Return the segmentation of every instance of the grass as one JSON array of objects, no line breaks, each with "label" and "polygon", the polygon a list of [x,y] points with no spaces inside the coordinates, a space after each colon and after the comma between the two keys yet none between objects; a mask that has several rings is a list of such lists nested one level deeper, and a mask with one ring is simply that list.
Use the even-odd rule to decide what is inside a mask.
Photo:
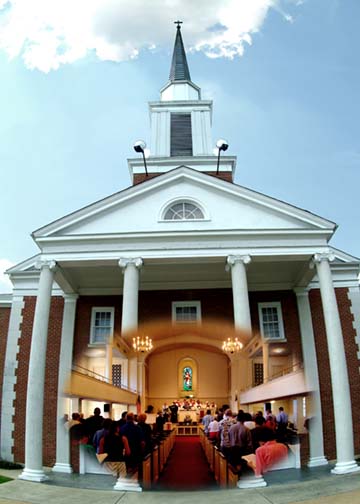
[{"label": "grass", "polygon": [[0,475],[0,484],[5,483],[12,480],[12,478],[10,478],[3,476]]}]

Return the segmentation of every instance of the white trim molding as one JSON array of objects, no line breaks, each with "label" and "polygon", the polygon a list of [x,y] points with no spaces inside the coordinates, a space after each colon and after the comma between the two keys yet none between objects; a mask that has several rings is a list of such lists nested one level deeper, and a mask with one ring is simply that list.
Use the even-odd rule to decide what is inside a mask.
[{"label": "white trim molding", "polygon": [[10,317],[9,326],[6,349],[3,382],[1,412],[1,443],[0,441],[1,450],[0,455],[2,459],[9,461],[14,461],[12,450],[14,445],[13,433],[14,427],[13,417],[15,413],[14,402],[16,398],[15,386],[17,382],[17,377],[16,372],[18,365],[19,340],[21,336],[21,326],[23,318],[22,312],[25,304],[23,296],[15,296],[13,299]]},{"label": "white trim molding", "polygon": [[[262,337],[265,342],[282,342],[286,341],[286,337],[284,329],[284,325],[283,321],[282,312],[281,302],[259,302],[258,305],[259,320],[260,326],[260,330]],[[278,320],[279,337],[273,338],[267,337],[264,332],[263,309],[265,308],[276,308]]]}]

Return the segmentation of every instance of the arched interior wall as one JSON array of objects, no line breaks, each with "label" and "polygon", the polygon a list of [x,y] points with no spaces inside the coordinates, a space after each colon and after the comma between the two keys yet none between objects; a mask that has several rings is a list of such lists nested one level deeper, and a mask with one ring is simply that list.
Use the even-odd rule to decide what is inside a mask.
[{"label": "arched interior wall", "polygon": [[147,382],[147,404],[151,404],[157,409],[161,407],[165,402],[170,403],[184,395],[180,389],[178,374],[179,365],[182,360],[187,358],[192,359],[197,363],[197,373],[196,390],[193,398],[213,402],[219,405],[227,402],[229,395],[229,384],[228,359],[226,355],[219,353],[197,348],[184,347],[151,354],[147,360],[147,374],[148,378]]}]

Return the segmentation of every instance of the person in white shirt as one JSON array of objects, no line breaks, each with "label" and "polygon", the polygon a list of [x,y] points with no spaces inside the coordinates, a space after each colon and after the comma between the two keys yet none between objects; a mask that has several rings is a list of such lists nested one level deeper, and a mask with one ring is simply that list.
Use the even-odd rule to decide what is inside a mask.
[{"label": "person in white shirt", "polygon": [[216,439],[216,441],[219,437],[219,423],[215,418],[209,423],[208,428],[209,438],[212,439]]}]

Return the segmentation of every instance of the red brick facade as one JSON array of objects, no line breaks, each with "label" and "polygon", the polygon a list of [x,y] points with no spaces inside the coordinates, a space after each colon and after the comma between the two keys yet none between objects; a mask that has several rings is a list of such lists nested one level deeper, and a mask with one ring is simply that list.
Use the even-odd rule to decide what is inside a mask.
[{"label": "red brick facade", "polygon": [[[55,462],[56,450],[56,421],[58,370],[60,349],[63,308],[63,297],[53,297],[51,303],[46,360],[44,407],[43,442],[43,461],[44,465],[52,466]],[[18,341],[19,346],[17,375],[14,424],[14,446],[13,451],[15,461],[24,462],[25,458],[25,426],[27,383],[31,343],[32,329],[35,310],[36,297],[24,297],[23,321],[21,327],[21,336]]]},{"label": "red brick facade", "polygon": [[[203,320],[215,317],[233,321],[232,289],[194,289],[192,290],[157,291],[139,291],[139,322],[160,319],[171,321],[172,301],[200,300]],[[45,380],[45,398],[43,444],[44,464],[50,466],[55,464],[57,388],[63,307],[63,297],[53,297],[51,305],[47,351],[47,364]],[[323,419],[325,453],[328,459],[336,458],[331,381],[326,336],[319,290],[312,290],[309,294],[318,360]],[[15,406],[14,457],[16,461],[24,462],[26,398],[28,369],[32,329],[36,297],[25,297],[19,347]],[[348,298],[348,289],[336,289],[341,319],[350,380],[356,453],[360,453],[360,429],[358,422],[360,415],[360,386],[359,363],[351,310],[351,304]],[[258,302],[281,301],[286,338],[293,352],[301,362],[301,341],[298,314],[295,294],[291,291],[250,292],[250,305],[252,324],[254,332],[259,331]],[[78,359],[89,343],[91,316],[91,310],[93,306],[115,307],[115,336],[120,333],[122,296],[85,296],[78,299],[74,343],[74,360]],[[6,336],[9,320],[10,309],[0,309],[0,376],[2,380]]]},{"label": "red brick facade", "polygon": [[6,351],[7,339],[9,324],[11,308],[2,307],[4,308],[0,308],[0,406],[2,403],[2,386],[3,380],[5,359]]},{"label": "red brick facade", "polygon": [[[336,449],[333,404],[329,358],[324,320],[320,292],[319,288],[310,291],[309,297],[310,301],[312,316],[318,365],[323,423],[324,439],[324,449],[326,457],[331,460],[336,459]],[[360,363],[357,357],[357,347],[355,341],[355,331],[352,324],[353,318],[350,310],[351,304],[348,298],[348,288],[338,288],[336,291],[336,296],[339,309],[344,341],[345,352],[347,361],[351,396],[354,435],[355,453],[360,453],[360,428],[359,424],[360,412],[360,406],[359,402],[360,392],[360,378],[359,369]],[[345,416],[349,412],[344,412]]]},{"label": "red brick facade", "polygon": [[[144,170],[144,173],[141,173],[133,174],[133,185],[137,185],[138,184],[146,181],[152,178],[154,178],[164,174],[165,173],[149,173],[147,176]],[[216,171],[211,171],[209,172],[202,172],[204,173],[224,180],[232,183],[233,181],[233,177],[232,172],[219,172],[217,175]]]}]

